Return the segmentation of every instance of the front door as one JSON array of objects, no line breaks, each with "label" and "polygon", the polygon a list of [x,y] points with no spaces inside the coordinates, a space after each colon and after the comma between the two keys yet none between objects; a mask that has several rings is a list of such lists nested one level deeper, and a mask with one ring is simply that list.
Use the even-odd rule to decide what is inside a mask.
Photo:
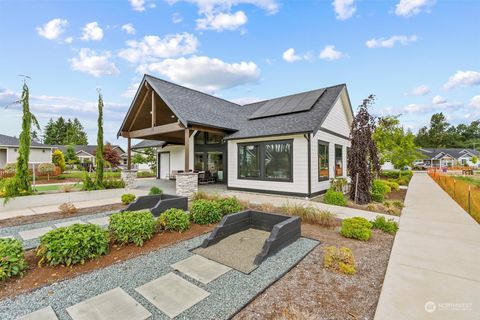
[{"label": "front door", "polygon": [[168,179],[168,178],[170,174],[170,153],[168,152],[161,152],[163,153],[159,153],[159,157],[158,158],[159,160],[158,171],[159,169],[158,176],[161,179]]}]

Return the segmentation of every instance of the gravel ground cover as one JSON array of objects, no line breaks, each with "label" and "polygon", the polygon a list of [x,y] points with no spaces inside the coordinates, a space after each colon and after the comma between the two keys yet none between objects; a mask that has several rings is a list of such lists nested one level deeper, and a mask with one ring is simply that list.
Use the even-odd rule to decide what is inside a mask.
[{"label": "gravel ground cover", "polygon": [[[154,319],[169,319],[139,294],[134,289],[148,282],[173,271],[170,265],[194,255],[190,250],[199,246],[208,235],[206,234],[157,251],[80,276],[41,288],[28,294],[20,295],[12,299],[5,299],[0,301],[0,316],[2,320],[14,319],[42,308],[51,305],[60,319],[70,319],[64,309],[82,301],[117,287],[121,287],[152,313]],[[318,245],[318,241],[306,238],[302,238],[266,260],[254,271],[248,275],[233,269],[206,285],[196,281],[180,273],[175,273],[201,288],[211,293],[207,298],[178,316],[174,319],[228,319],[252,299],[288,271],[313,249]]]},{"label": "gravel ground cover", "polygon": [[112,211],[103,212],[95,214],[87,215],[79,216],[81,217],[76,216],[69,218],[59,219],[47,221],[42,222],[9,227],[0,228],[0,237],[12,236],[17,239],[23,242],[24,248],[28,250],[37,247],[39,243],[39,238],[28,240],[23,240],[21,236],[17,232],[40,228],[49,227],[55,228],[54,224],[62,223],[70,221],[80,220],[86,223],[88,219],[99,218],[111,215],[111,214],[119,211]]}]

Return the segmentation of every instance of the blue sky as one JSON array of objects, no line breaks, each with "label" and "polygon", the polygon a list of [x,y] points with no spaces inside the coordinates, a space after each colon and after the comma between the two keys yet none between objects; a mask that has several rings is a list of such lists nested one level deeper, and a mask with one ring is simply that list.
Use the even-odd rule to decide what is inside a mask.
[{"label": "blue sky", "polygon": [[[91,143],[96,140],[96,88],[102,89],[106,106],[105,117],[105,134],[108,141],[125,145],[125,141],[116,139],[116,133],[129,106],[134,92],[144,72],[240,103],[250,102],[346,82],[354,109],[370,92],[378,96],[373,112],[378,115],[400,114],[403,125],[416,131],[428,122],[432,113],[443,111],[451,123],[455,124],[480,119],[480,1],[406,0],[384,1],[335,0],[323,1],[237,0],[184,0],[74,1],[0,1],[0,106],[6,106],[18,98],[22,83],[19,73],[29,75],[32,109],[43,125],[52,117],[78,117],[85,126]],[[19,136],[21,116],[18,105],[1,110],[0,133]]]}]

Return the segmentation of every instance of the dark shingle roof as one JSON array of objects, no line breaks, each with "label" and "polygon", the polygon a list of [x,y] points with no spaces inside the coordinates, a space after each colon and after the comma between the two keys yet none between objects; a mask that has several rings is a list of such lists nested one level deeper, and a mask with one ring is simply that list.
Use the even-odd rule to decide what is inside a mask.
[{"label": "dark shingle roof", "polygon": [[[19,146],[19,139],[15,137],[8,136],[6,135],[0,134],[0,146]],[[31,141],[31,146],[34,147],[41,147],[50,148],[50,146],[48,145],[42,144],[37,142]]]},{"label": "dark shingle roof", "polygon": [[133,146],[132,145],[132,149],[140,149],[154,147],[160,147],[164,145],[167,142],[163,141],[147,140],[143,140]]},{"label": "dark shingle roof", "polygon": [[[277,98],[258,102],[241,106],[241,105],[166,81],[145,74],[144,78],[184,125],[202,125],[225,129],[228,133],[224,139],[235,139],[253,137],[312,132],[317,131],[331,109],[334,105],[343,89],[347,88],[345,84],[324,88],[292,95],[298,98],[318,93],[317,98],[313,100],[314,104],[310,109],[293,113],[283,114],[256,119],[250,119],[253,114],[273,100],[280,100]],[[119,134],[124,129],[120,128]]]},{"label": "dark shingle roof", "polygon": [[424,155],[426,159],[433,159],[440,155],[441,154],[447,154],[457,159],[459,158],[467,152],[477,156],[480,156],[480,152],[474,149],[456,148],[420,148],[419,151]]}]

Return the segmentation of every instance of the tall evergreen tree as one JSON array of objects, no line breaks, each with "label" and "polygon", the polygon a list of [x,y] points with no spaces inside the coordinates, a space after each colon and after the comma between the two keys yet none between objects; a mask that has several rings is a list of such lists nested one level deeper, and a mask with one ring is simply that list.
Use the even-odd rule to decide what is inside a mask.
[{"label": "tall evergreen tree", "polygon": [[31,112],[29,106],[29,89],[26,83],[24,82],[21,100],[23,112],[22,121],[22,131],[19,137],[19,145],[15,179],[18,191],[22,192],[31,193],[32,190],[29,178],[29,157],[31,141],[31,129],[32,125],[40,129],[39,123],[35,117]]},{"label": "tall evergreen tree", "polygon": [[368,113],[368,108],[375,102],[375,95],[371,95],[366,99],[364,99],[362,105],[359,106],[358,112],[353,120],[351,128],[351,147],[349,151],[347,165],[349,175],[352,180],[349,196],[353,200],[360,204],[365,204],[371,202],[371,195],[370,193],[372,181],[375,173],[378,174],[380,167],[377,148],[372,136],[375,129],[375,118]]},{"label": "tall evergreen tree", "polygon": [[104,158],[103,153],[104,155],[103,128],[103,106],[104,108],[102,95],[99,91],[98,102],[98,130],[97,137],[96,160],[96,167],[95,184],[97,188],[103,188],[104,166]]},{"label": "tall evergreen tree", "polygon": [[44,137],[44,143],[48,144],[59,145],[84,145],[88,144],[88,139],[83,126],[77,118],[65,120],[62,116],[55,121],[51,118],[44,129],[45,134]]}]

